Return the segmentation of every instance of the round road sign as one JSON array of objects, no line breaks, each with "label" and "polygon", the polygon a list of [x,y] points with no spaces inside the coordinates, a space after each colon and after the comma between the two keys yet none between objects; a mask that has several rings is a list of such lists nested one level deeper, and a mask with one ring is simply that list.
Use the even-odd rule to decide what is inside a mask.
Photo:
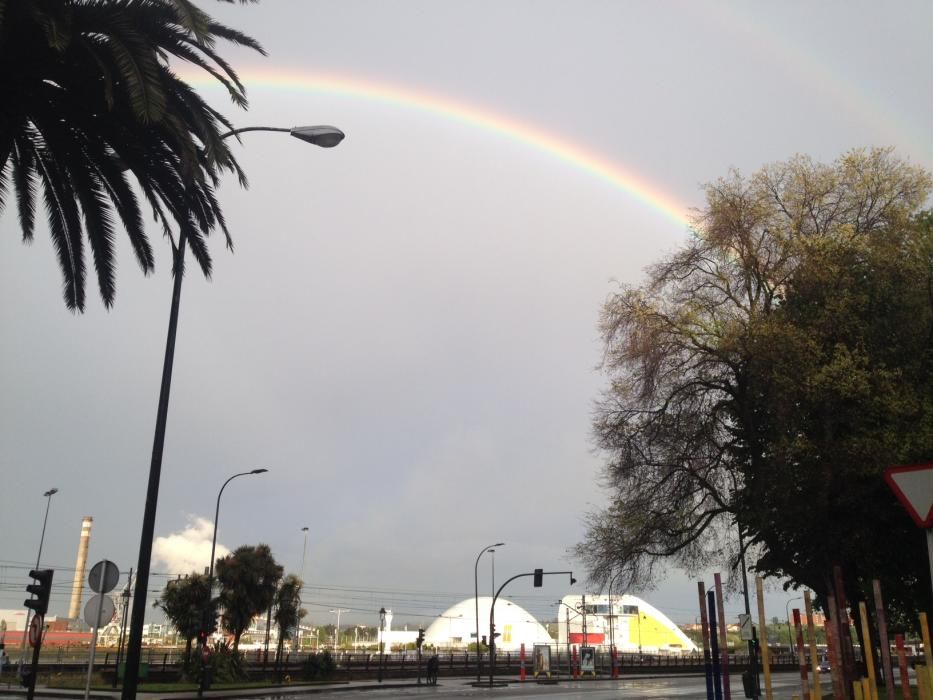
[{"label": "round road sign", "polygon": [[[101,627],[109,623],[113,618],[115,614],[115,607],[113,602],[109,596],[99,594],[92,597],[87,603],[84,610],[84,620],[91,628]],[[100,607],[100,613],[99,622],[97,617],[99,605]]]},{"label": "round road sign", "polygon": [[43,623],[43,616],[39,615],[35,615],[31,620],[28,632],[28,641],[31,647],[37,647],[41,639],[41,634]]},{"label": "round road sign", "polygon": [[106,560],[102,560],[93,566],[88,578],[89,585],[94,592],[99,593],[106,593],[114,589],[119,579],[119,572],[118,568],[112,561]]}]

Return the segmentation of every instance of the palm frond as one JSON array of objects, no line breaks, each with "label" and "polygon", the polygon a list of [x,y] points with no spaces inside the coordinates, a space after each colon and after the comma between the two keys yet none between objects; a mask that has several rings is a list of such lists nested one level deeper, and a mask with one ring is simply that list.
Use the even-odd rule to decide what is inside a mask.
[{"label": "palm frond", "polygon": [[37,154],[38,171],[44,186],[43,193],[53,244],[59,259],[59,265],[63,275],[63,297],[67,308],[83,312],[85,300],[85,270],[80,218],[78,208],[63,179],[63,175],[54,159],[40,150]]},{"label": "palm frond", "polygon": [[24,242],[31,242],[33,238],[35,218],[35,200],[36,172],[34,156],[28,144],[18,144],[13,153],[13,175],[19,214]]}]

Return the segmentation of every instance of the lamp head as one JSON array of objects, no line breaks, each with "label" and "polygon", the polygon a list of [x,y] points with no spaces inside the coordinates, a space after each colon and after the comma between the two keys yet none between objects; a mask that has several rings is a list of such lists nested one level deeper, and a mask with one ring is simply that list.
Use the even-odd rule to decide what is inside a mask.
[{"label": "lamp head", "polygon": [[52,488],[43,494],[44,497],[49,497],[53,495],[58,492],[58,488]]},{"label": "lamp head", "polygon": [[253,470],[252,470],[248,473],[251,474],[260,474],[268,472],[268,469],[262,468],[258,468]]},{"label": "lamp head", "polygon": [[345,138],[345,134],[338,128],[331,126],[305,126],[291,128],[290,134],[294,137],[312,144],[325,148],[331,148],[336,146]]},{"label": "lamp head", "polygon": [[574,585],[577,581],[571,574],[570,579],[570,585]]},{"label": "lamp head", "polygon": [[304,527],[302,527],[301,530],[303,532],[308,532],[309,530],[310,529],[306,526]]}]

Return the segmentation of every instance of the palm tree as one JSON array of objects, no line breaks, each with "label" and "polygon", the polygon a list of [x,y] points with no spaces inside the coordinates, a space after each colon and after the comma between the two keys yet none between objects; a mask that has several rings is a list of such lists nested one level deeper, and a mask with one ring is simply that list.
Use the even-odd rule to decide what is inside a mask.
[{"label": "palm tree", "polygon": [[[183,578],[169,581],[158,599],[154,602],[154,606],[161,608],[175,628],[186,639],[185,668],[189,665],[192,642],[205,622],[205,613],[209,596],[208,579],[206,575],[194,573]],[[214,599],[211,603],[207,619],[210,628],[217,615],[218,600]]]},{"label": "palm tree", "polygon": [[279,630],[276,657],[276,665],[280,663],[285,641],[292,638],[291,633],[298,625],[305,612],[301,607],[300,593],[303,583],[295,574],[288,574],[281,582],[275,594],[273,618]]},{"label": "palm tree", "polygon": [[225,630],[234,637],[234,650],[238,650],[240,638],[249,626],[254,617],[266,611],[272,606],[284,569],[276,563],[268,545],[262,544],[255,546],[244,545],[238,548],[230,555],[216,561],[216,576],[221,588],[219,600],[223,609],[222,623]]},{"label": "palm tree", "polygon": [[220,137],[232,124],[175,74],[172,66],[182,62],[201,67],[227,88],[232,101],[241,108],[247,105],[244,88],[233,69],[214,49],[218,38],[264,53],[253,39],[213,20],[187,0],[0,0],[0,211],[11,189],[15,192],[24,243],[33,239],[39,190],[63,277],[63,296],[69,310],[85,310],[86,244],[90,249],[101,297],[108,308],[114,303],[116,218],[126,231],[138,263],[146,275],[154,269],[154,254],[143,224],[138,192],[151,208],[155,219],[176,250],[186,240],[205,276],[210,276],[212,265],[205,238],[219,227],[229,248],[233,245],[214,191],[223,171],[235,173],[244,187],[247,179]]}]

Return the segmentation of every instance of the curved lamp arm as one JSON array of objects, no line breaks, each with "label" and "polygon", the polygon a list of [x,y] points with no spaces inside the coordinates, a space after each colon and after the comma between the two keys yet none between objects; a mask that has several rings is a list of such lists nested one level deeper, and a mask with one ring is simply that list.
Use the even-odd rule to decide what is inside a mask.
[{"label": "curved lamp arm", "polygon": [[320,125],[287,128],[279,127],[252,126],[235,129],[222,134],[219,138],[224,139],[244,132],[255,131],[287,132],[294,137],[324,148],[331,148],[337,146],[345,137],[344,132],[334,126]]}]

